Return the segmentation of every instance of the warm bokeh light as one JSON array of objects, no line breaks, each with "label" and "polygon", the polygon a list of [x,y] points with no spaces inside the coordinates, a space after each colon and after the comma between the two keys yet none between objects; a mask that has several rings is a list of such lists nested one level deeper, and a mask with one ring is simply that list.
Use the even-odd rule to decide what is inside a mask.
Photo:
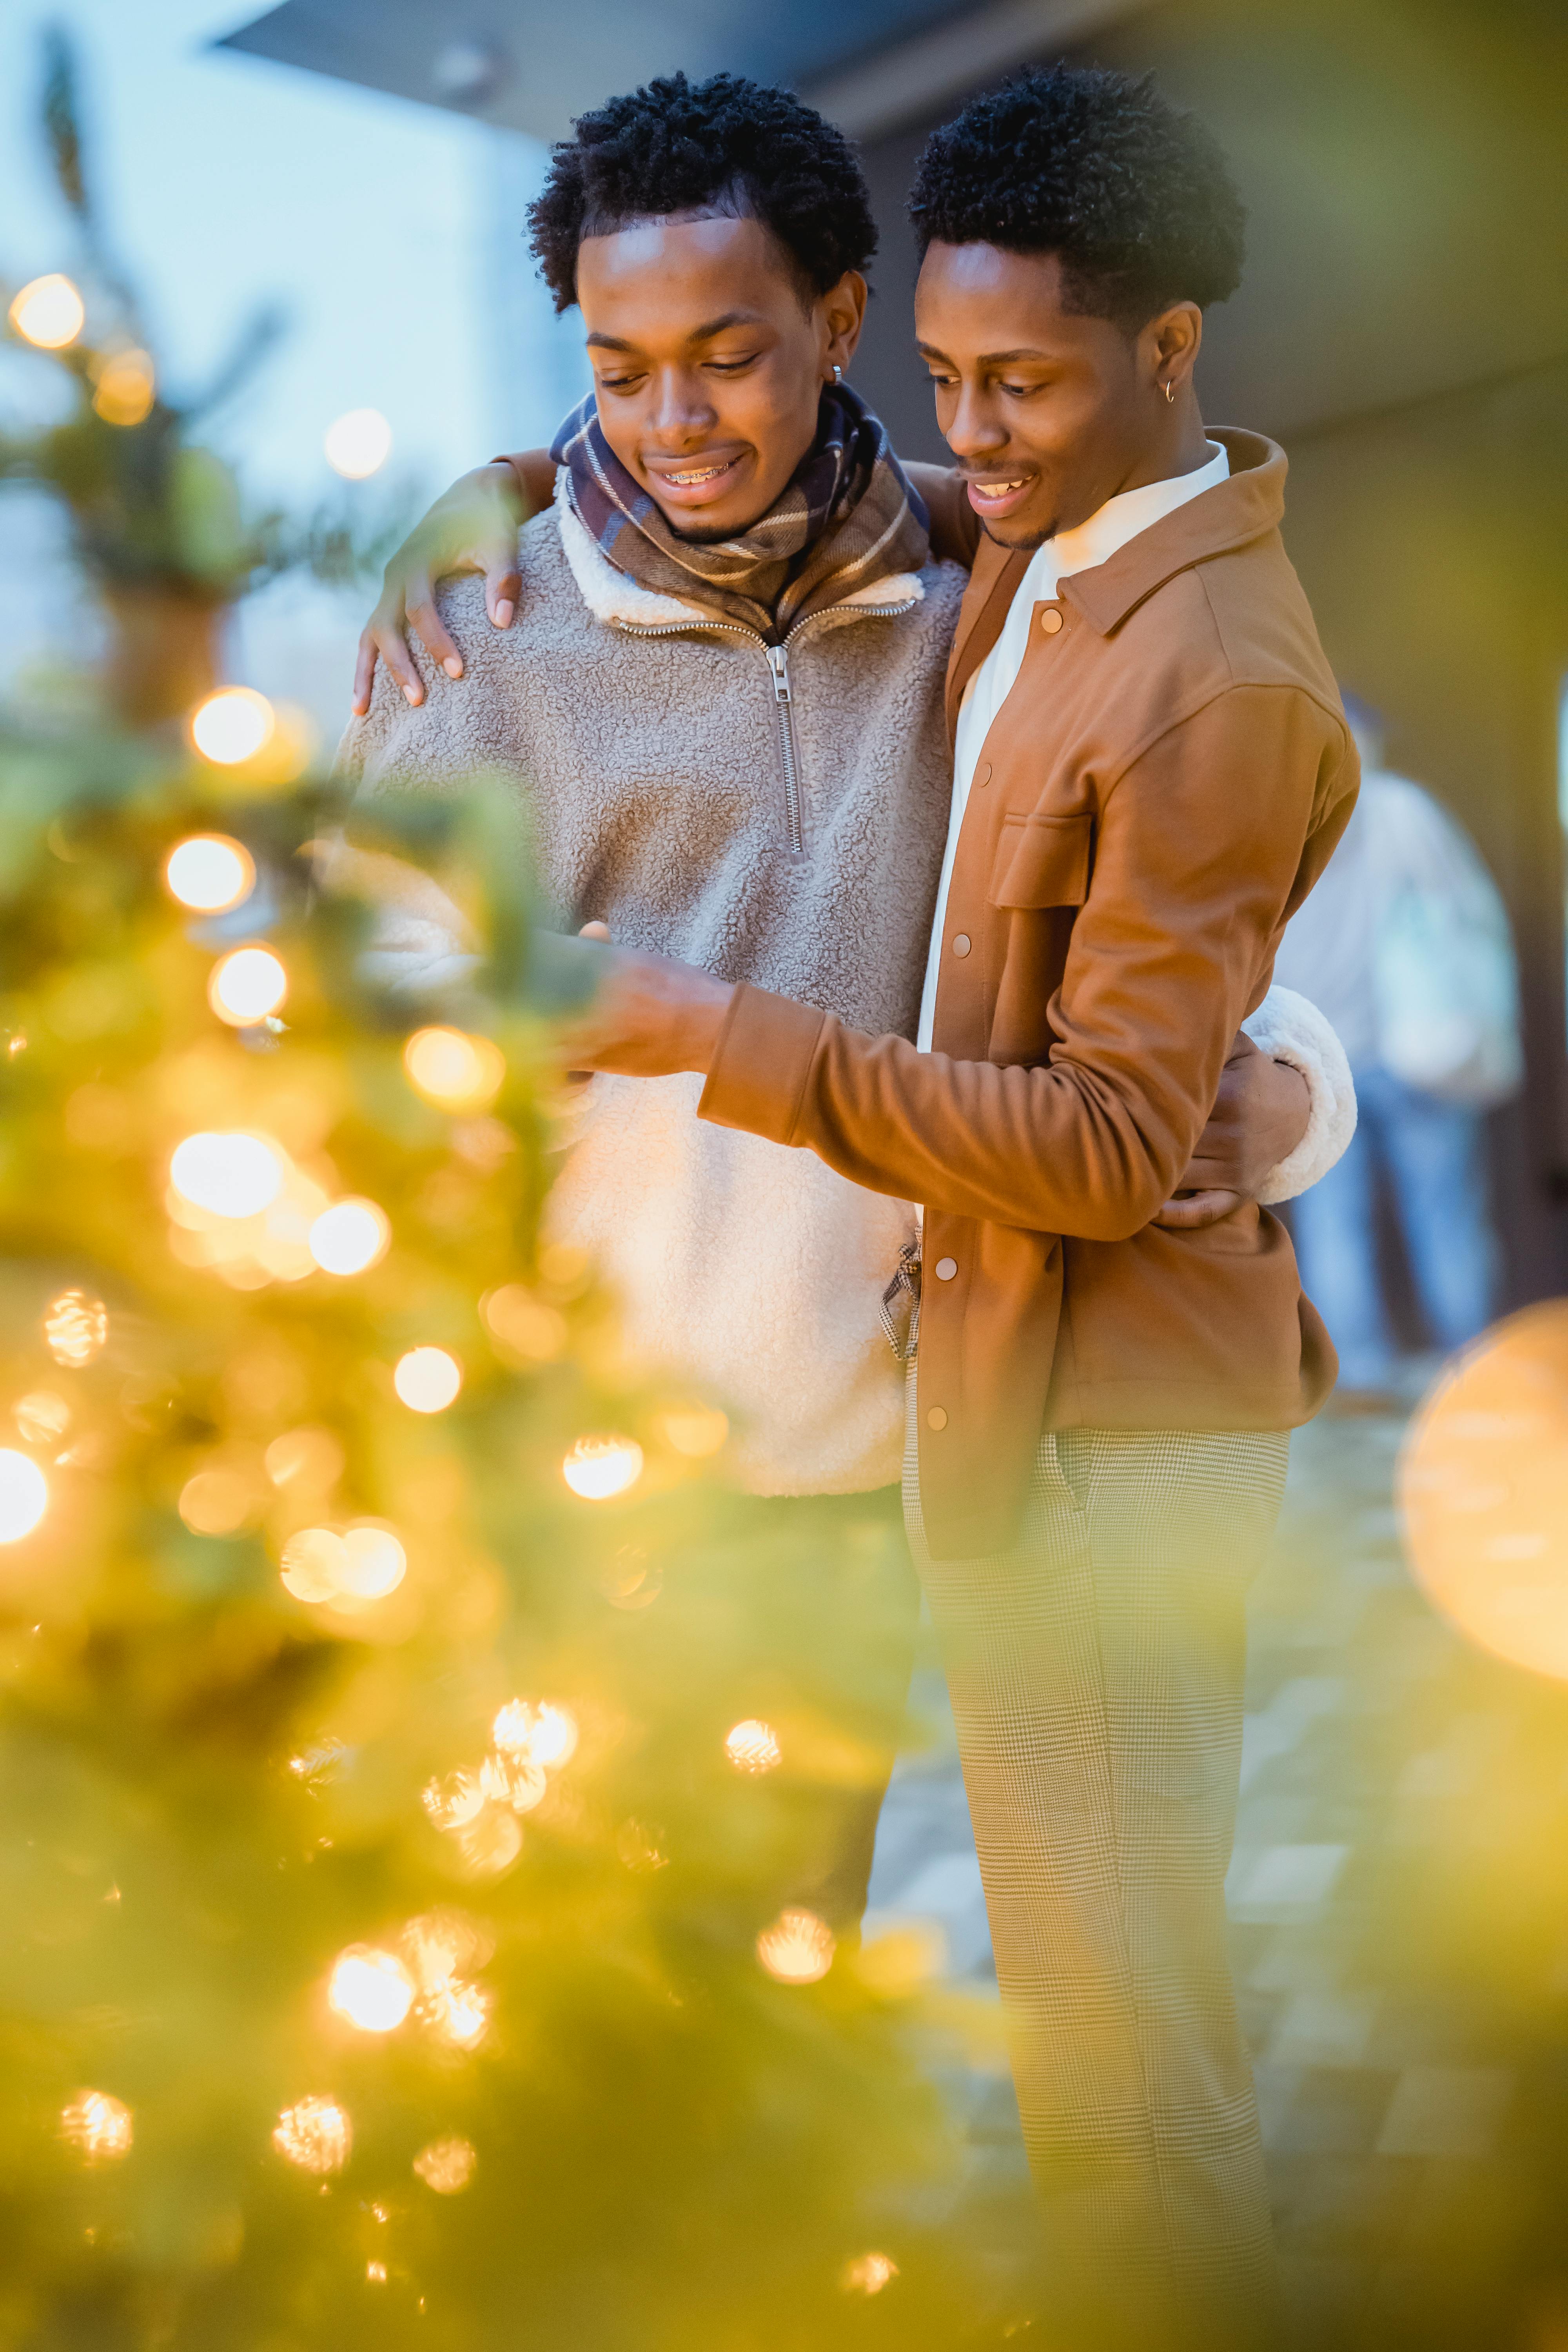
[{"label": "warm bokeh light", "polygon": [[249,1026],[275,1013],[285,1000],[289,976],[280,960],[271,950],[255,945],[232,950],[215,965],[208,982],[208,1001],[215,1013],[231,1026]]},{"label": "warm bokeh light", "polygon": [[331,1431],[319,1426],[305,1426],[284,1433],[269,1444],[263,1457],[266,1473],[274,1486],[315,1494],[328,1493],[341,1479],[346,1464],[343,1445]]},{"label": "warm bokeh light", "polygon": [[186,1138],[172,1154],[170,1175],[174,1189],[185,1202],[219,1218],[245,1218],[259,1214],[277,1199],[286,1174],[283,1158],[268,1139],[245,1131],[202,1131]]},{"label": "warm bokeh light", "polygon": [[322,1271],[344,1278],[368,1270],[385,1255],[392,1237],[390,1223],[384,1212],[373,1201],[354,1196],[341,1200],[321,1213],[310,1226],[308,1244],[311,1257]]},{"label": "warm bokeh light", "polygon": [[337,1590],[339,1599],[368,1602],[385,1598],[402,1583],[407,1571],[406,1550],[394,1531],[380,1522],[365,1521],[350,1526],[342,1538],[343,1554]]},{"label": "warm bokeh light", "polygon": [[410,1975],[395,1954],[362,1944],[347,1948],[335,1961],[328,1989],[330,2007],[359,2031],[374,2034],[391,2032],[403,2022],[414,2000],[416,1989]]},{"label": "warm bokeh light", "polygon": [[643,1448],[631,1439],[615,1434],[584,1436],[578,1439],[562,1464],[563,1475],[573,1491],[583,1498],[595,1501],[612,1498],[632,1487],[643,1473],[644,1460]]},{"label": "warm bokeh light", "polygon": [[196,707],[190,722],[193,743],[204,758],[217,765],[238,765],[253,758],[268,745],[277,724],[272,706],[264,696],[247,687],[230,687],[215,691]]},{"label": "warm bokeh light", "polygon": [[783,1910],[776,1921],[759,1935],[756,1944],[757,1958],[766,1971],[781,1982],[804,1985],[820,1980],[832,1966],[836,1940],[825,1921],[813,1912],[799,1907]]},{"label": "warm bokeh light", "polygon": [[477,2165],[477,2154],[470,2141],[458,2136],[451,2136],[428,2143],[413,2159],[413,2168],[416,2176],[437,2195],[454,2195],[463,2190],[472,2179]]},{"label": "warm bokeh light", "polygon": [[481,1317],[502,1352],[530,1361],[552,1361],[563,1352],[570,1334],[566,1319],[557,1307],[538,1300],[522,1286],[510,1283],[486,1294],[480,1303]]},{"label": "warm bokeh light", "polygon": [[532,1810],[544,1797],[548,1785],[545,1772],[540,1766],[514,1753],[498,1752],[486,1757],[479,1769],[479,1785],[486,1801],[506,1803],[520,1813]]},{"label": "warm bokeh light", "polygon": [[283,2110],[271,2136],[273,2146],[287,2161],[311,2174],[326,2176],[342,2169],[352,2151],[353,2131],[349,2113],[333,2098],[313,2095]]},{"label": "warm bokeh light", "polygon": [[165,886],[180,904],[198,912],[213,914],[227,911],[243,902],[255,887],[256,868],[250,854],[241,843],[222,835],[189,836],[172,850],[164,866]]},{"label": "warm bokeh light", "polygon": [[299,1600],[315,1605],[329,1603],[352,1609],[384,1599],[401,1584],[406,1573],[406,1552],[395,1532],[379,1522],[356,1522],[342,1534],[321,1526],[297,1530],[283,1545],[279,1575],[286,1589]]},{"label": "warm bokeh light", "polygon": [[490,1039],[447,1027],[436,1026],[421,1029],[409,1037],[404,1050],[404,1064],[409,1081],[423,1097],[442,1109],[468,1113],[486,1109],[499,1092],[507,1072],[504,1056]]},{"label": "warm bokeh light", "polygon": [[559,1769],[575,1752],[579,1737],[577,1722],[569,1710],[548,1702],[536,1706],[517,1697],[502,1706],[494,1719],[491,1734],[496,1748],[545,1769]]},{"label": "warm bokeh light", "polygon": [[294,1532],[283,1546],[279,1575],[286,1589],[300,1601],[313,1604],[330,1601],[339,1591],[347,1555],[342,1538],[330,1528],[310,1528]]},{"label": "warm bokeh light", "polygon": [[71,1408],[64,1398],[50,1391],[35,1391],[22,1397],[14,1408],[14,1417],[20,1433],[28,1444],[42,1445],[57,1443],[64,1436],[71,1422]]},{"label": "warm bokeh light", "polygon": [[108,2093],[89,2090],[79,2093],[61,2113],[60,2126],[63,2137],[91,2160],[113,2160],[126,2156],[132,2149],[134,2135],[132,2112],[126,2105]]},{"label": "warm bokeh light", "polygon": [[196,1472],[180,1491],[178,1512],[185,1526],[195,1533],[214,1536],[227,1536],[239,1532],[255,1518],[261,1500],[255,1481],[237,1469],[222,1465]]},{"label": "warm bokeh light", "polygon": [[156,395],[155,369],[151,356],[145,350],[131,349],[109,354],[98,369],[92,406],[97,415],[111,425],[128,429],[142,423],[151,411]]},{"label": "warm bokeh light", "polygon": [[489,1994],[474,1983],[452,1979],[421,2004],[421,2017],[437,2038],[458,2049],[476,2048],[487,2033],[492,2003]]},{"label": "warm bokeh light", "polygon": [[522,1848],[523,1832],[514,1810],[486,1804],[472,1820],[457,1830],[456,1839],[467,1872],[475,1878],[500,1876],[515,1862]]},{"label": "warm bokeh light", "polygon": [[384,415],[373,407],[363,407],[341,415],[328,428],[323,437],[323,448],[329,463],[341,477],[355,480],[368,478],[384,465],[393,446],[392,429]]},{"label": "warm bokeh light", "polygon": [[394,1387],[400,1401],[409,1409],[422,1414],[435,1414],[449,1407],[461,1391],[463,1370],[456,1357],[442,1348],[427,1345],[409,1349],[400,1358],[394,1370]]},{"label": "warm bokeh light", "polygon": [[758,1774],[771,1770],[780,1763],[782,1751],[776,1736],[770,1725],[759,1719],[747,1719],[736,1724],[726,1736],[724,1747],[727,1759],[736,1769],[750,1774]]},{"label": "warm bokeh light", "polygon": [[1397,1490],[1412,1570],[1432,1603],[1482,1648],[1519,1666],[1568,1680],[1568,1305],[1555,1301],[1510,1318],[1452,1363],[1411,1424],[1401,1459]]},{"label": "warm bokeh light", "polygon": [[108,1342],[109,1318],[103,1303],[78,1288],[63,1293],[50,1304],[42,1321],[46,1344],[56,1362],[67,1369],[80,1370],[92,1360]]},{"label": "warm bokeh light", "polygon": [[13,1449],[0,1449],[0,1544],[9,1544],[25,1538],[38,1526],[47,1509],[49,1498],[48,1484],[40,1467],[27,1455]]},{"label": "warm bokeh light", "polygon": [[8,313],[11,324],[23,338],[39,348],[52,350],[63,349],[78,338],[85,322],[85,308],[77,288],[68,278],[57,272],[36,278],[23,287],[12,301]]},{"label": "warm bokeh light", "polygon": [[899,2265],[882,2252],[868,2252],[847,2263],[841,2275],[841,2284],[845,2293],[857,2293],[869,2296],[880,2293],[899,2273]]},{"label": "warm bokeh light", "polygon": [[480,1774],[461,1768],[440,1780],[433,1780],[424,1789],[422,1801],[428,1816],[437,1829],[447,1832],[456,1832],[475,1820],[487,1801]]},{"label": "warm bokeh light", "polygon": [[709,1458],[721,1449],[729,1436],[729,1423],[726,1414],[717,1408],[695,1404],[665,1410],[659,1418],[659,1429],[671,1448],[690,1459]]}]

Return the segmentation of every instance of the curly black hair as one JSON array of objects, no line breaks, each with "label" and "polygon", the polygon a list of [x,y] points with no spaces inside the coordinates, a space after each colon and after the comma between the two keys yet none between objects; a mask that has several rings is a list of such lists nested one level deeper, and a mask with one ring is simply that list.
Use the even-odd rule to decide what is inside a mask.
[{"label": "curly black hair", "polygon": [[879,243],[868,191],[852,148],[842,133],[789,93],[725,73],[695,84],[679,72],[616,99],[574,121],[574,137],[553,147],[546,185],[528,211],[531,244],[560,313],[575,302],[577,254],[582,239],[655,218],[714,213],[758,219],[786,251],[807,299],[828,290],[848,269],[866,269]]},{"label": "curly black hair", "polygon": [[989,243],[1009,251],[1058,255],[1068,309],[1111,320],[1131,334],[1167,304],[1187,299],[1204,307],[1225,300],[1240,283],[1246,215],[1224,157],[1202,122],[1170,105],[1148,77],[1061,66],[1015,74],[999,89],[974,100],[930,139],[919,161],[909,207],[922,255],[931,243]]}]

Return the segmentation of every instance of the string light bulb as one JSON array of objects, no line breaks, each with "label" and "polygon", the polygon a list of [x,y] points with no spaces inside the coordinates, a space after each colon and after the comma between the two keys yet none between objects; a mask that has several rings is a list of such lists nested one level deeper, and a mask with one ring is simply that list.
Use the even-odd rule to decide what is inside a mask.
[{"label": "string light bulb", "polygon": [[113,2095],[93,2089],[80,2092],[61,2113],[60,2126],[63,2137],[91,2161],[114,2160],[128,2156],[133,2144],[134,2129],[132,2109]]},{"label": "string light bulb", "polygon": [[16,331],[37,349],[63,350],[79,337],[85,323],[85,306],[74,283],[61,273],[48,273],[26,283],[13,299],[7,314]]},{"label": "string light bulb", "polygon": [[309,1228],[308,1245],[310,1255],[321,1271],[346,1278],[368,1270],[384,1257],[391,1242],[391,1226],[384,1212],[373,1200],[353,1197],[339,1201],[319,1214]]},{"label": "string light bulb", "polygon": [[49,1486],[43,1472],[30,1457],[14,1449],[0,1449],[0,1544],[10,1544],[23,1539],[39,1525],[49,1505]]},{"label": "string light bulb", "polygon": [[392,2032],[404,2021],[414,2000],[416,1989],[411,1976],[395,1954],[362,1944],[347,1948],[335,1961],[328,1989],[328,2005],[358,2031],[378,2034]]},{"label": "string light bulb", "polygon": [[165,886],[177,903],[206,915],[226,912],[244,902],[255,887],[256,868],[251,854],[242,844],[225,835],[192,835],[175,845],[166,860],[164,870]]},{"label": "string light bulb", "polygon": [[285,2160],[309,2173],[325,2177],[342,2170],[353,2151],[352,2117],[335,2098],[311,2095],[282,2111],[271,2136],[273,2147]]},{"label": "string light bulb", "polygon": [[871,2296],[880,2293],[899,2273],[899,2266],[887,2253],[872,2251],[854,2259],[845,2266],[840,2282],[843,2291]]},{"label": "string light bulb", "polygon": [[747,1719],[733,1726],[724,1739],[724,1749],[729,1761],[739,1771],[749,1774],[760,1774],[774,1769],[783,1759],[780,1745],[772,1727],[759,1719]]},{"label": "string light bulb", "polygon": [[577,1440],[563,1462],[562,1474],[568,1486],[582,1498],[593,1501],[607,1500],[629,1489],[642,1475],[645,1459],[641,1446],[629,1438],[613,1434],[583,1436]]},{"label": "string light bulb", "polygon": [[43,1321],[44,1338],[49,1352],[58,1365],[72,1370],[82,1370],[106,1345],[110,1322],[104,1304],[78,1288],[62,1293],[47,1307]]},{"label": "string light bulb", "polygon": [[477,2154],[470,2141],[455,2134],[429,2143],[413,2159],[413,2171],[437,2195],[455,2195],[468,2187],[477,2168]]},{"label": "string light bulb", "polygon": [[342,415],[327,428],[322,444],[330,466],[342,478],[353,480],[367,478],[384,464],[393,446],[392,430],[384,416],[374,407],[362,407]]},{"label": "string light bulb", "polygon": [[437,1413],[452,1404],[462,1389],[463,1370],[457,1358],[445,1349],[428,1345],[409,1349],[400,1358],[394,1370],[394,1386],[398,1398],[409,1410],[426,1415]]},{"label": "string light bulb", "polygon": [[155,369],[150,353],[141,349],[129,349],[107,355],[98,371],[92,406],[95,413],[109,424],[124,429],[142,424],[153,407],[156,393]]},{"label": "string light bulb", "polygon": [[210,1006],[218,1018],[233,1027],[250,1026],[276,1013],[286,998],[289,976],[280,960],[268,949],[249,945],[231,951],[215,965],[209,978],[207,992]]},{"label": "string light bulb", "polygon": [[427,1101],[447,1111],[471,1113],[487,1108],[499,1092],[506,1074],[505,1057],[490,1039],[442,1025],[422,1028],[408,1038],[404,1050],[404,1066],[411,1085]]},{"label": "string light bulb", "polygon": [[172,1154],[169,1175],[175,1192],[194,1206],[223,1219],[241,1219],[261,1214],[277,1198],[284,1183],[285,1168],[279,1151],[266,1138],[246,1131],[200,1131],[185,1139]]},{"label": "string light bulb", "polygon": [[832,1931],[816,1914],[803,1908],[787,1908],[757,1938],[756,1952],[763,1968],[778,1981],[801,1986],[820,1980],[831,1967],[836,1946]]},{"label": "string light bulb", "polygon": [[190,719],[190,732],[195,748],[205,759],[216,765],[241,765],[266,749],[278,724],[272,706],[264,695],[246,687],[229,687],[214,691],[196,707]]}]

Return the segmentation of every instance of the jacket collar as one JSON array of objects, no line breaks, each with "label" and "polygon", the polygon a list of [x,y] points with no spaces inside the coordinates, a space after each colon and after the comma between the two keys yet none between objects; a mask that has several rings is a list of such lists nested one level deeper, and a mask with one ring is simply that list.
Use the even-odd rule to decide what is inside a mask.
[{"label": "jacket collar", "polygon": [[1209,437],[1226,446],[1231,468],[1229,479],[1207,489],[1131,540],[1103,564],[1063,578],[1058,593],[1102,635],[1110,634],[1135,607],[1183,570],[1249,543],[1277,529],[1284,513],[1283,488],[1289,465],[1282,449],[1264,436],[1233,428],[1211,429]]},{"label": "jacket collar", "polygon": [[[1229,479],[1205,491],[1131,540],[1101,566],[1065,577],[1058,592],[1102,635],[1109,635],[1142,602],[1182,570],[1263,536],[1279,525],[1288,463],[1282,449],[1262,436],[1230,428],[1208,428],[1208,437],[1225,446],[1231,467]],[[951,734],[965,687],[996,643],[1034,551],[1009,551],[983,537],[979,545],[948,672],[947,709]]]}]

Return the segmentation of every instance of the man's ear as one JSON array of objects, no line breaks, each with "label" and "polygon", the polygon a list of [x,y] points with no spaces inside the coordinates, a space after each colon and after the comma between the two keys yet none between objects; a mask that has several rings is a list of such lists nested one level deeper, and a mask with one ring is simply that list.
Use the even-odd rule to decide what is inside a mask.
[{"label": "man's ear", "polygon": [[1140,336],[1141,354],[1152,381],[1181,392],[1191,379],[1203,339],[1203,313],[1195,303],[1185,300],[1171,305],[1148,322]]},{"label": "man's ear", "polygon": [[826,338],[826,363],[830,368],[837,363],[847,374],[863,328],[868,289],[865,277],[858,270],[849,270],[820,299],[820,313]]}]

